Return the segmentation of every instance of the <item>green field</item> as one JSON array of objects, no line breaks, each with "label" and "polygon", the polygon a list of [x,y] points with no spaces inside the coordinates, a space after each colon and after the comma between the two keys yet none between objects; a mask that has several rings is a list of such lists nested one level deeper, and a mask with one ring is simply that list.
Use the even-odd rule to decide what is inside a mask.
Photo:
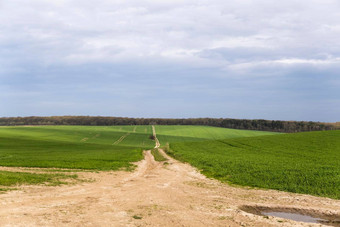
[{"label": "green field", "polygon": [[[0,127],[0,166],[25,167],[59,168],[76,169],[105,170],[116,170],[123,169],[130,170],[134,167],[132,163],[143,159],[142,150],[152,148],[155,142],[149,139],[149,135],[152,133],[151,126],[124,126],[108,127],[86,126],[30,126],[28,127]],[[1,171],[0,174],[0,190],[6,190],[11,186],[23,184],[39,184],[44,183],[48,185],[57,185],[62,183],[64,179],[72,178],[72,176],[65,174],[38,173]]]},{"label": "green field", "polygon": [[[331,131],[285,134],[258,131],[240,130],[203,126],[164,126],[156,125],[157,137],[163,147],[169,145],[169,154],[181,161],[187,162],[201,170],[203,174],[223,181],[239,185],[274,189],[336,198],[340,198],[339,190],[340,186],[340,131]],[[135,167],[132,163],[143,159],[142,151],[153,148],[155,143],[150,137],[152,133],[152,126],[40,126],[0,127],[0,166],[56,168],[95,170],[131,170]],[[50,175],[2,171],[0,175],[0,186],[19,184],[48,183],[53,184],[69,176],[63,175]],[[152,151],[156,160],[161,161],[165,160],[156,149]]]},{"label": "green field", "polygon": [[131,163],[143,159],[142,150],[152,148],[155,143],[148,138],[151,133],[151,126],[126,126],[108,127],[86,126],[41,126],[37,127],[0,127],[0,166],[46,167],[81,169],[114,170],[132,167]]},{"label": "green field", "polygon": [[[25,126],[18,127],[0,127],[0,166],[25,167],[58,168],[77,169],[106,170],[133,169],[133,162],[143,159],[142,150],[154,148],[155,142],[149,138],[152,132],[152,126]],[[256,134],[264,134],[261,132],[234,130],[210,127],[190,126],[157,126],[156,129],[162,143],[177,141],[198,141],[210,139],[235,137],[250,136]],[[34,182],[53,182],[61,177],[43,175],[28,173],[2,172],[0,175],[0,185],[27,184],[31,184]],[[160,161],[165,159],[156,151],[152,151],[156,159]]]},{"label": "green field", "polygon": [[[142,159],[142,150],[154,147],[154,141],[149,138],[152,133],[152,126],[35,126],[28,127],[0,127],[0,166],[46,167],[81,169],[112,170],[132,167],[131,162],[135,162]],[[250,136],[254,135],[271,134],[267,132],[245,131],[211,127],[189,126],[156,126],[157,136],[161,138],[161,143],[177,141],[197,141],[211,139]]]},{"label": "green field", "polygon": [[292,192],[323,196],[340,199],[340,130],[334,131],[311,132],[263,136],[247,138],[240,138],[197,142],[171,143],[169,153],[175,158],[181,161],[187,162],[201,170],[204,175],[218,179],[222,181],[240,185],[281,190]]},{"label": "green field", "polygon": [[188,126],[176,125],[172,126],[164,125],[156,125],[155,128],[157,133],[157,137],[162,145],[164,145],[167,143],[177,142],[200,141],[233,138],[248,137],[266,135],[272,135],[277,133],[260,131],[246,130],[241,130],[224,128],[205,126]]}]

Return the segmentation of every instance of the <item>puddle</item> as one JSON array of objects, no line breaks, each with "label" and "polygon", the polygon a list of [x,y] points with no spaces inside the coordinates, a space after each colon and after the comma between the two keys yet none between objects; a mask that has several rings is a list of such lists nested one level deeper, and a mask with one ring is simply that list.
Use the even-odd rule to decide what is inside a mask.
[{"label": "puddle", "polygon": [[239,208],[246,212],[266,217],[269,216],[280,217],[278,218],[289,219],[295,221],[309,223],[315,223],[327,225],[340,227],[340,216],[335,214],[325,214],[315,210],[301,209],[294,208],[276,207],[276,208],[256,206],[243,206]]},{"label": "puddle", "polygon": [[327,220],[319,218],[311,217],[313,216],[299,214],[295,213],[287,212],[262,212],[262,215],[269,216],[273,216],[282,218],[286,219],[290,219],[296,221],[311,223],[323,223],[327,222]]}]

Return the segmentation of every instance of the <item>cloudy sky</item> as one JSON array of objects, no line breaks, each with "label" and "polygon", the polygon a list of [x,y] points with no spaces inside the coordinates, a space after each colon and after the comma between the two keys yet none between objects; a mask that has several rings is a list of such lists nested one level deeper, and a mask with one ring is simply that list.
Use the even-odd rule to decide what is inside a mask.
[{"label": "cloudy sky", "polygon": [[284,120],[307,120],[331,122],[340,121],[340,1],[336,0],[288,0],[284,1],[258,0],[113,0],[90,1],[86,0],[0,0],[0,116],[98,115],[105,116],[146,117],[215,117],[277,119]]}]

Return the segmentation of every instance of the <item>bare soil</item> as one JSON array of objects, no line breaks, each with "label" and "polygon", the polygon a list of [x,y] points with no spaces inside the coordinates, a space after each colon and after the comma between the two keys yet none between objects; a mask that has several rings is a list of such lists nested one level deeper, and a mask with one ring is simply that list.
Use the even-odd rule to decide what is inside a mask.
[{"label": "bare soil", "polygon": [[167,157],[168,161],[161,163],[155,161],[150,151],[145,151],[145,159],[137,163],[137,169],[133,172],[79,172],[79,177],[94,180],[90,182],[86,182],[73,185],[67,185],[55,187],[47,186],[23,186],[18,190],[0,194],[0,226],[58,226],[62,225],[73,226],[279,226],[320,226],[320,224],[310,224],[272,217],[265,217],[245,212],[239,208],[245,206],[276,208],[283,208],[295,210],[299,209],[313,211],[329,215],[339,215],[340,207],[340,201],[331,199],[269,190],[260,190],[230,186],[212,179],[208,179],[191,166],[175,160],[169,157],[161,150],[162,154]]}]

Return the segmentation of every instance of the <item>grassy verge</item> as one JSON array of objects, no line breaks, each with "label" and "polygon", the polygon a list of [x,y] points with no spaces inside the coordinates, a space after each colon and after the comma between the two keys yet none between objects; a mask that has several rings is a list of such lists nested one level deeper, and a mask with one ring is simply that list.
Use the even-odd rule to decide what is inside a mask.
[{"label": "grassy verge", "polygon": [[154,156],[155,160],[160,162],[168,160],[159,152],[160,151],[156,148],[155,148],[151,150],[152,155]]},{"label": "grassy verge", "polygon": [[20,172],[0,171],[0,184],[2,187],[0,190],[4,191],[9,189],[8,187],[16,186],[26,184],[42,184],[46,185],[53,186],[64,184],[65,184],[71,179],[76,179],[79,177],[78,176],[74,174],[70,175],[62,174],[40,174],[34,173]]},{"label": "grassy verge", "polygon": [[334,131],[312,132],[288,134],[221,140],[198,142],[174,143],[170,145],[170,150],[169,154],[181,161],[187,162],[201,170],[206,176],[239,185],[273,189],[340,199],[340,130]]}]

